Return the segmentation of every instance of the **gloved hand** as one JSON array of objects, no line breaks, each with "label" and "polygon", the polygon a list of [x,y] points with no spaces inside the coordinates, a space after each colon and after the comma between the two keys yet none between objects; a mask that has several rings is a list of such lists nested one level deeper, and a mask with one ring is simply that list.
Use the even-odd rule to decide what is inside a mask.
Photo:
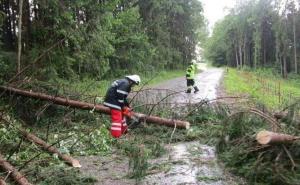
[{"label": "gloved hand", "polygon": [[126,106],[124,107],[123,107],[122,111],[123,115],[127,116],[127,117],[131,118],[133,114],[132,111],[132,109],[130,107]]}]

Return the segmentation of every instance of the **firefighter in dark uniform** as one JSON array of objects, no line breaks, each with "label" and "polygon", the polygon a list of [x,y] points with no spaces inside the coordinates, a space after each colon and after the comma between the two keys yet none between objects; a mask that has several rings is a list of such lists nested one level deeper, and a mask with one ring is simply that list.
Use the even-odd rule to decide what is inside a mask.
[{"label": "firefighter in dark uniform", "polygon": [[110,87],[107,91],[104,101],[104,105],[110,108],[111,118],[111,126],[110,130],[113,137],[117,138],[121,137],[122,134],[126,132],[128,127],[127,128],[126,120],[125,116],[129,115],[131,111],[128,104],[127,97],[130,92],[133,85],[139,85],[140,81],[141,81],[139,76],[137,75],[129,75],[122,79],[114,81]]},{"label": "firefighter in dark uniform", "polygon": [[194,89],[194,93],[197,93],[199,90],[197,86],[195,84],[195,79],[194,81],[196,70],[196,63],[193,59],[190,63],[191,64],[187,67],[186,72],[187,88],[186,93],[191,93],[192,89],[193,87]]}]

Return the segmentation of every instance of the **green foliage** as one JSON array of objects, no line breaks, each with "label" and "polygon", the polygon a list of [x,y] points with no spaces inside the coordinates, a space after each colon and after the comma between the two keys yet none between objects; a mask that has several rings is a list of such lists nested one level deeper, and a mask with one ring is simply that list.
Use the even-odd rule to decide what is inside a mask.
[{"label": "green foliage", "polygon": [[[0,83],[2,84],[6,82],[9,78],[11,76],[14,74],[14,70],[15,70],[13,63],[16,59],[16,57],[15,53],[11,52],[0,51]],[[0,43],[0,48],[1,46],[1,41]]]},{"label": "green foliage", "polygon": [[38,185],[80,185],[84,184],[86,185],[93,184],[98,181],[97,180],[91,177],[85,177],[81,175],[78,171],[73,168],[66,168],[65,166],[60,165],[56,166],[52,166],[47,168],[39,169],[41,168],[35,169],[38,170],[38,176],[39,180]]},{"label": "green foliage", "polygon": [[161,67],[173,69],[184,66],[194,57],[195,46],[199,41],[198,35],[206,31],[202,27],[205,27],[202,6],[200,2],[195,0],[187,0],[189,1],[178,0],[174,1],[170,0],[154,1],[140,0],[139,2],[141,18],[143,18],[146,29],[151,42],[155,47],[157,54],[154,59],[159,62]]},{"label": "green foliage", "polygon": [[207,60],[211,61],[213,65],[217,65],[218,66],[223,65],[227,65],[229,60],[228,57],[230,57],[228,53],[232,51],[230,47],[233,41],[230,37],[231,37],[231,34],[234,34],[231,29],[230,26],[234,24],[231,17],[230,16],[226,16],[224,20],[224,21],[216,23],[216,24],[211,37],[209,38],[205,44],[204,56],[208,59]]},{"label": "green foliage", "polygon": [[[71,120],[67,121],[70,118],[64,115],[64,113],[60,110],[52,113],[53,118],[43,115],[37,122],[37,124],[31,125],[31,131],[28,129],[27,131],[36,135],[50,144],[55,144],[54,146],[58,148],[61,153],[75,155],[104,155],[107,153],[111,152],[113,141],[108,130],[105,125],[105,119],[101,118],[102,122],[98,125],[100,118],[92,115],[86,111],[79,112],[74,115],[73,113]],[[55,155],[50,155],[35,144],[24,139],[17,129],[22,126],[13,114],[4,113],[3,118],[11,124],[7,127],[4,121],[0,123],[0,150],[3,155],[6,156],[7,160],[17,167],[25,167],[24,172],[29,176],[29,180],[35,184],[92,184],[96,181],[94,179],[81,176],[78,171],[69,168]],[[27,161],[32,161],[25,166],[23,166]],[[77,122],[74,126],[72,121]],[[33,107],[27,107],[31,109]]]},{"label": "green foliage", "polygon": [[216,105],[209,104],[204,100],[205,101],[198,103],[201,105],[196,105],[195,108],[192,107],[193,112],[188,116],[188,120],[190,121],[191,125],[191,127],[186,134],[185,140],[189,141],[190,140],[196,140],[196,139],[200,140],[205,143],[213,145],[217,143],[218,139],[221,135],[222,131],[222,125],[220,124],[220,120],[222,120],[226,118],[230,112],[227,106],[222,104],[214,104]]},{"label": "green foliage", "polygon": [[[86,0],[66,1],[54,0],[52,1],[31,1],[24,6],[23,39],[23,47],[21,66],[26,66],[43,54],[38,62],[26,71],[23,76],[30,76],[45,81],[50,81],[54,78],[63,78],[68,80],[89,78],[96,79],[108,79],[123,76],[130,73],[138,73],[151,74],[158,69],[180,69],[194,57],[194,49],[199,40],[205,38],[206,32],[201,2],[194,0],[185,1],[181,0],[148,1],[140,0],[135,2],[114,0],[110,1],[98,1]],[[10,11],[17,12],[17,2],[8,3],[3,0],[2,5],[4,14],[8,15],[7,20],[3,25],[4,31],[1,39],[5,41],[3,48],[15,53],[16,37],[15,29],[17,16]],[[3,60],[0,53],[0,66],[7,65],[10,70],[14,71],[13,65],[15,62]],[[51,48],[57,41],[62,41],[57,45]],[[43,52],[51,47],[48,53]],[[29,7],[35,7],[34,12]],[[2,18],[0,13],[0,23]],[[28,14],[25,12],[33,12]]]},{"label": "green foliage", "polygon": [[[274,126],[263,118],[249,112],[233,114],[225,120],[223,124],[223,130],[222,135],[217,147],[217,151],[220,158],[231,171],[247,179],[250,184],[296,184],[299,179],[299,170],[297,169],[291,172],[293,164],[290,160],[288,150],[296,162],[299,158],[299,141],[292,144],[280,145],[267,145],[265,146],[259,145],[255,139],[255,135],[262,130],[271,130]],[[299,132],[297,128],[291,125],[287,126],[281,124],[279,133],[288,133],[294,135]]]},{"label": "green foliage", "polygon": [[0,26],[2,26],[5,18],[6,16],[4,12],[2,11],[0,11]]},{"label": "green foliage", "polygon": [[129,148],[131,149],[127,151],[129,153],[127,153],[129,157],[129,168],[132,169],[130,176],[131,177],[136,179],[139,180],[146,175],[147,170],[149,165],[147,159],[148,159],[148,155],[143,145],[138,146],[134,145],[134,146]]},{"label": "green foliage", "polygon": [[297,64],[295,60],[296,55],[299,50],[298,44],[299,40],[299,32],[293,29],[300,26],[299,25],[299,12],[296,8],[294,1],[287,1],[287,2],[272,0],[261,0],[251,1],[248,0],[244,1],[237,1],[235,7],[231,9],[229,14],[222,20],[216,24],[212,35],[207,41],[205,45],[205,57],[217,66],[221,66],[225,65],[240,68],[248,67],[256,69],[262,67],[271,67],[279,71],[283,77],[287,77],[287,73],[294,72],[296,69]]}]

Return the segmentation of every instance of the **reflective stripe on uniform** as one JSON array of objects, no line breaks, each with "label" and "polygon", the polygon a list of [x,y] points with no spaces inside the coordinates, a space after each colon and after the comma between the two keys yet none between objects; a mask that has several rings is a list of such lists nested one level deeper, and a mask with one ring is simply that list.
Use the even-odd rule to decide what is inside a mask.
[{"label": "reflective stripe on uniform", "polygon": [[120,123],[112,123],[112,126],[122,126],[122,124]]},{"label": "reflective stripe on uniform", "polygon": [[118,100],[118,102],[123,103],[124,103],[124,100]]},{"label": "reflective stripe on uniform", "polygon": [[121,107],[117,105],[112,104],[110,103],[104,102],[103,104],[109,107],[119,109],[117,110],[121,110]]},{"label": "reflective stripe on uniform", "polygon": [[121,131],[121,128],[117,127],[111,127],[111,130]]},{"label": "reflective stripe on uniform", "polygon": [[128,92],[121,90],[117,89],[117,92],[124,95],[128,95]]},{"label": "reflective stripe on uniform", "polygon": [[113,86],[117,86],[118,84],[115,80],[112,85]]}]

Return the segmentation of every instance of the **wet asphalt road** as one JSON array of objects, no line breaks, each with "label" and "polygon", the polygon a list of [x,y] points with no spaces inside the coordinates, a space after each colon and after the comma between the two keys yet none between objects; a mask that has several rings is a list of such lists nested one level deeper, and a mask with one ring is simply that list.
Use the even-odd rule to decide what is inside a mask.
[{"label": "wet asphalt road", "polygon": [[208,68],[208,69],[204,66],[203,65],[199,67],[204,71],[196,75],[195,82],[198,87],[200,91],[195,94],[194,93],[188,94],[184,92],[187,89],[185,77],[181,77],[166,81],[162,83],[155,86],[155,88],[163,89],[167,89],[171,90],[170,93],[174,91],[179,92],[181,92],[173,95],[169,98],[170,103],[171,102],[180,104],[181,103],[197,103],[201,101],[203,99],[209,99],[207,100],[215,99],[217,96],[217,88],[222,78],[223,73],[223,69],[219,68]]}]

